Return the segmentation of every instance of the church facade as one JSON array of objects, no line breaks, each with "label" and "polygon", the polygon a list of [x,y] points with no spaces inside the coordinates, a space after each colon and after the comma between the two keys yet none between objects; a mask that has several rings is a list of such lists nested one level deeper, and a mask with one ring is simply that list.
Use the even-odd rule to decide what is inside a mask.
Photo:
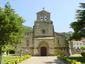
[{"label": "church facade", "polygon": [[20,45],[22,50],[22,54],[29,54],[39,56],[50,56],[58,54],[62,54],[63,52],[64,55],[68,55],[69,53],[69,46],[68,42],[65,37],[60,34],[56,32],[54,32],[54,30],[53,21],[51,21],[50,14],[50,13],[44,10],[41,11],[37,13],[37,19],[34,23],[33,30],[33,32],[26,32],[24,38],[24,42]]}]

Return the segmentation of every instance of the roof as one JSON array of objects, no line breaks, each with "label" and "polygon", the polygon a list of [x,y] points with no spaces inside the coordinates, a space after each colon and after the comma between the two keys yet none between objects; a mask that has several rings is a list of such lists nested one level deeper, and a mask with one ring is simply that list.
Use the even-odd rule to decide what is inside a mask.
[{"label": "roof", "polygon": [[43,11],[37,12],[37,14],[40,13],[45,12],[51,14],[47,11],[45,10],[41,10]]},{"label": "roof", "polygon": [[66,38],[65,36],[59,33],[55,32],[55,34],[63,37]]},{"label": "roof", "polygon": [[74,43],[84,43],[81,41],[71,41]]}]

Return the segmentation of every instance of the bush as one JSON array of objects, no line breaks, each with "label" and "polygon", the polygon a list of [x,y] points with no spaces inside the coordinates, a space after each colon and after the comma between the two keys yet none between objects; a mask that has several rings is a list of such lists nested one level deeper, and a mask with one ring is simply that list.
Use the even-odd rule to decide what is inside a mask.
[{"label": "bush", "polygon": [[84,50],[85,50],[85,46],[82,46],[81,49]]},{"label": "bush", "polygon": [[7,64],[16,64],[15,61],[9,61],[7,62],[5,63]]},{"label": "bush", "polygon": [[60,57],[56,57],[63,60],[69,63],[70,64],[81,64],[81,62],[78,62],[74,60],[68,59],[69,58],[58,56]]},{"label": "bush", "polygon": [[72,62],[72,64],[81,64],[81,62]]},{"label": "bush", "polygon": [[85,56],[85,52],[82,52],[81,54],[84,58]]}]

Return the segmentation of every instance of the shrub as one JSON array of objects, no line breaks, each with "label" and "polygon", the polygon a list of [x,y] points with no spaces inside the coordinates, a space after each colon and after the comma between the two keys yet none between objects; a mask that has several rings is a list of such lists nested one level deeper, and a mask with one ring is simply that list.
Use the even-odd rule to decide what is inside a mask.
[{"label": "shrub", "polygon": [[17,59],[16,62],[19,63],[20,61],[20,59]]},{"label": "shrub", "polygon": [[72,64],[81,64],[81,62],[72,62]]},{"label": "shrub", "polygon": [[78,62],[74,60],[68,59],[69,58],[58,56],[60,57],[56,57],[63,60],[69,63],[70,64],[81,64],[81,62]]},{"label": "shrub", "polygon": [[5,64],[16,64],[15,61],[9,61]]},{"label": "shrub", "polygon": [[81,54],[84,58],[85,56],[85,52],[82,52]]},{"label": "shrub", "polygon": [[81,49],[84,50],[85,50],[85,46],[82,46]]}]

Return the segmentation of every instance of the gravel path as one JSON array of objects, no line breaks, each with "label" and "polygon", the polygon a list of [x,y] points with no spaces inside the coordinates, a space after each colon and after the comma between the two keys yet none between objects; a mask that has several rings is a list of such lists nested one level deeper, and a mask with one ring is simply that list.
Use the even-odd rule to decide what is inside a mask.
[{"label": "gravel path", "polygon": [[31,57],[31,58],[24,61],[18,64],[67,64],[62,61],[56,58],[58,57],[54,56],[46,56],[44,57],[35,56]]}]

